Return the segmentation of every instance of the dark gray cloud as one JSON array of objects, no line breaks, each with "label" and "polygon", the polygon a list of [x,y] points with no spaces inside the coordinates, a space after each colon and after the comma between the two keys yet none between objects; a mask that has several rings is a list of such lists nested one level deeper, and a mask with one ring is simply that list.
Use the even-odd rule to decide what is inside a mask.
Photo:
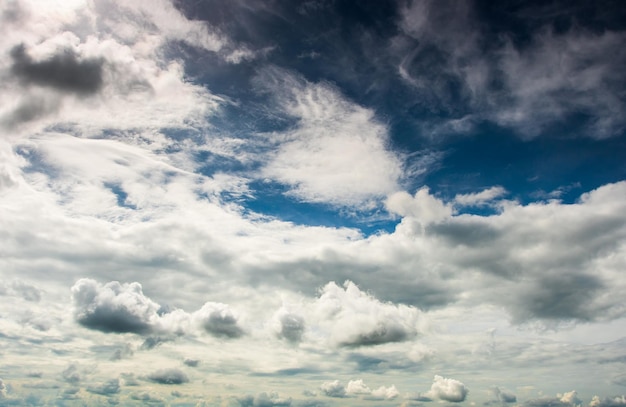
[{"label": "dark gray cloud", "polygon": [[281,327],[279,335],[281,337],[292,343],[297,343],[301,340],[305,330],[305,323],[304,319],[300,316],[295,314],[290,313],[280,316],[280,327]]},{"label": "dark gray cloud", "polygon": [[195,359],[185,358],[183,361],[184,364],[190,367],[196,367],[199,365],[200,361],[201,360]]},{"label": "dark gray cloud", "polygon": [[156,383],[172,385],[176,385],[186,383],[190,381],[186,374],[182,371],[178,369],[174,368],[165,369],[159,370],[148,375],[147,378],[151,381]]},{"label": "dark gray cloud", "polygon": [[144,392],[140,393],[134,393],[129,396],[133,400],[139,401],[145,403],[149,403],[152,405],[164,405],[164,400],[159,397],[155,395],[153,395],[147,392]]},{"label": "dark gray cloud", "polygon": [[89,58],[83,59],[71,49],[63,49],[48,59],[41,61],[34,61],[28,52],[24,44],[13,47],[10,53],[13,63],[10,71],[25,85],[35,85],[49,87],[65,92],[72,93],[84,96],[95,94],[100,90],[103,84],[103,70],[104,60],[100,58]]},{"label": "dark gray cloud", "polygon": [[395,342],[403,342],[414,336],[414,335],[407,332],[406,328],[398,325],[387,324],[381,324],[375,329],[365,333],[360,333],[346,341],[340,342],[339,346],[346,347],[350,347],[371,346]]},{"label": "dark gray cloud", "polygon": [[120,383],[119,379],[112,379],[102,384],[95,386],[88,386],[86,390],[92,393],[101,395],[108,396],[116,394],[120,392]]},{"label": "dark gray cloud", "polygon": [[62,378],[67,382],[73,384],[75,384],[81,381],[82,377],[79,371],[78,372],[78,367],[74,364],[70,364],[62,373]]},{"label": "dark gray cloud", "polygon": [[8,128],[12,128],[20,125],[40,118],[59,110],[60,104],[58,100],[39,97],[26,96],[18,106],[8,115],[2,119],[2,125]]},{"label": "dark gray cloud", "polygon": [[520,290],[516,299],[517,303],[510,309],[515,321],[519,322],[534,318],[549,320],[569,320],[590,321],[595,319],[604,311],[594,306],[593,301],[604,288],[603,282],[596,277],[582,274],[564,273],[559,275],[555,273],[535,280],[533,284],[524,290]]},{"label": "dark gray cloud", "polygon": [[246,333],[238,324],[238,319],[233,313],[227,305],[218,303],[206,303],[197,313],[200,319],[200,323],[203,329],[210,334],[218,338],[231,339],[235,339],[242,336]]},{"label": "dark gray cloud", "polygon": [[168,337],[156,336],[148,336],[144,341],[140,347],[141,350],[150,350],[160,345],[161,344],[172,340],[172,339]]},{"label": "dark gray cloud", "polygon": [[110,358],[110,360],[114,361],[131,358],[134,354],[134,349],[131,344],[125,344],[125,345],[116,349]]},{"label": "dark gray cloud", "polygon": [[505,405],[508,403],[514,403],[518,401],[516,395],[506,390],[502,389],[498,387],[493,387],[490,392],[494,398],[484,403],[486,405]]}]

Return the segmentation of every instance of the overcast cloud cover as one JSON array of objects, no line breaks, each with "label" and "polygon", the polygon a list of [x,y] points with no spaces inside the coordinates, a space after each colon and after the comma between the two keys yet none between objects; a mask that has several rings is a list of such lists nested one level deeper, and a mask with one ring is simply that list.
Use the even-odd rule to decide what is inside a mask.
[{"label": "overcast cloud cover", "polygon": [[626,407],[626,274],[626,8],[616,1],[464,1],[392,0],[230,1],[6,0],[0,8],[0,406],[168,405],[177,406],[422,406],[427,405],[601,407]]}]

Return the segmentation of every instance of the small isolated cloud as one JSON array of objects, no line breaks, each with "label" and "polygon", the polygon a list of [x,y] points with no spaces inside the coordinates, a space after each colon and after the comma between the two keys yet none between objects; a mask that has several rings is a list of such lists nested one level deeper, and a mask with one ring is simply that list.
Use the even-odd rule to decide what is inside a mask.
[{"label": "small isolated cloud", "polygon": [[329,331],[331,342],[340,347],[349,347],[372,346],[394,342],[401,342],[413,338],[417,333],[416,324],[420,314],[416,308],[407,306],[381,302],[370,294],[362,291],[352,281],[346,281],[343,288],[332,282],[323,287],[320,296],[314,304],[316,316],[319,321],[320,326]]},{"label": "small isolated cloud", "polygon": [[457,194],[454,199],[454,201],[457,205],[464,206],[482,206],[487,205],[493,201],[493,200],[501,197],[507,193],[506,189],[502,187],[498,186],[494,186],[480,192],[467,194]]},{"label": "small isolated cloud", "polygon": [[194,313],[194,317],[205,331],[218,338],[234,339],[243,336],[245,332],[238,324],[238,317],[233,312],[228,305],[220,303],[211,302],[207,302],[201,309]]},{"label": "small isolated cloud", "polygon": [[7,387],[2,379],[0,379],[0,400],[6,398],[7,396]]},{"label": "small isolated cloud", "polygon": [[469,391],[463,383],[457,380],[450,378],[445,378],[435,374],[431,388],[425,395],[426,397],[451,402],[463,402],[465,399]]},{"label": "small isolated cloud", "polygon": [[150,381],[161,384],[177,385],[189,382],[189,379],[186,374],[182,371],[178,369],[172,368],[167,369],[162,369],[154,372],[148,375],[147,377]]},{"label": "small isolated cloud", "polygon": [[88,386],[86,390],[92,393],[101,395],[108,396],[116,394],[120,392],[120,383],[119,379],[112,379],[102,384],[95,386]]},{"label": "small isolated cloud", "polygon": [[332,381],[323,383],[320,387],[321,391],[328,397],[341,398],[346,397],[347,393],[346,392],[346,388],[337,380]]},{"label": "small isolated cloud", "polygon": [[187,366],[192,367],[196,367],[199,365],[200,361],[201,360],[196,359],[186,358],[183,361],[183,363]]},{"label": "small isolated cloud", "polygon": [[452,207],[430,194],[428,187],[423,187],[416,192],[413,196],[404,191],[395,193],[388,198],[385,204],[388,211],[403,217],[409,217],[416,220],[421,223],[424,224],[440,221],[452,216],[453,211]]},{"label": "small isolated cloud", "polygon": [[157,311],[161,307],[143,294],[140,283],[122,284],[116,281],[108,283],[103,286],[91,279],[81,279],[75,283],[71,290],[74,307],[74,315],[77,322],[85,327],[105,332],[122,333],[130,332],[144,335],[152,330],[158,318]]}]

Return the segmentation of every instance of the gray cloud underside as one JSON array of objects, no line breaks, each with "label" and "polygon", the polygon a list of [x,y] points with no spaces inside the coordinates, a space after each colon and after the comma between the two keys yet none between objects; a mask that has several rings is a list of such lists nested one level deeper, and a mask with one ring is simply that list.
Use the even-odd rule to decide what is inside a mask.
[{"label": "gray cloud underside", "polygon": [[177,385],[189,382],[188,376],[182,371],[174,368],[164,369],[156,371],[148,375],[147,378],[151,381],[161,384],[173,385]]},{"label": "gray cloud underside", "polygon": [[11,68],[12,73],[25,85],[48,86],[64,92],[75,93],[81,95],[90,95],[98,92],[103,84],[103,59],[88,59],[82,60],[70,49],[62,50],[48,59],[41,61],[34,61],[29,55],[24,44],[14,47],[10,54],[14,62]]}]

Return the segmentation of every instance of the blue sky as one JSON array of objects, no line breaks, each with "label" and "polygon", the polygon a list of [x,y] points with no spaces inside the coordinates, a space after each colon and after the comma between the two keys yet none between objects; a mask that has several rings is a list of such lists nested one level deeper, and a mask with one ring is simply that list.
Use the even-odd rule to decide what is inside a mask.
[{"label": "blue sky", "polygon": [[626,307],[622,296],[626,285],[626,8],[614,1],[340,1],[228,1],[8,0],[0,10],[0,405],[296,406],[425,406],[626,407]]}]

